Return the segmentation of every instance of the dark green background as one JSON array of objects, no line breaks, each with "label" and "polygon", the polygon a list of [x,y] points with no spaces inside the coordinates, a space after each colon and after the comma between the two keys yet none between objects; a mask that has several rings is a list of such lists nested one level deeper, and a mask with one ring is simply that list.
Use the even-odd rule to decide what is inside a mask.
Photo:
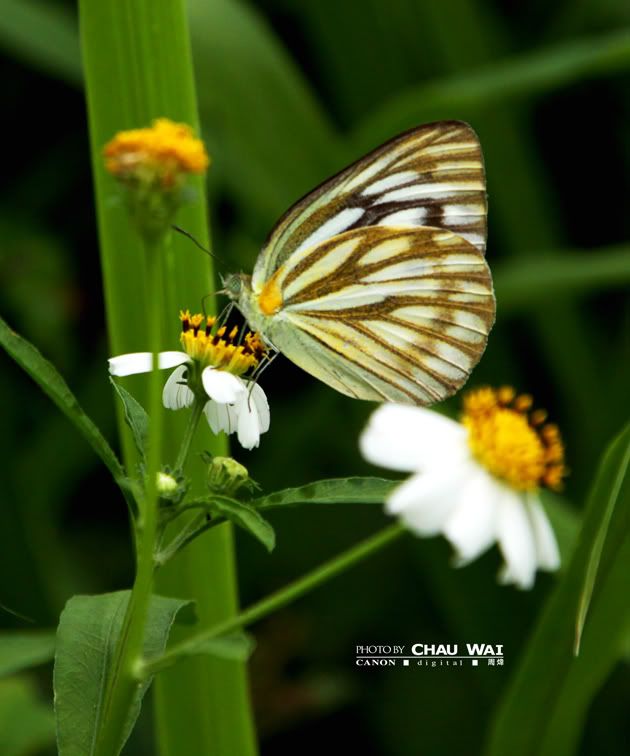
[{"label": "dark green background", "polygon": [[[404,128],[439,118],[467,119],[479,133],[486,157],[490,209],[488,259],[497,283],[498,321],[470,385],[511,383],[532,393],[564,430],[571,473],[564,497],[579,512],[603,446],[627,418],[629,357],[627,287],[630,276],[628,225],[630,6],[622,0],[518,3],[464,0],[306,0],[268,0],[258,4],[192,3],[194,44],[201,115],[213,161],[210,178],[214,251],[227,262],[220,271],[251,270],[257,251],[275,220],[287,206],[326,177]],[[266,754],[344,752],[391,756],[480,752],[493,709],[553,579],[543,576],[531,594],[495,586],[499,557],[494,550],[470,568],[453,572],[446,543],[408,538],[254,629],[259,645],[251,664],[255,706]],[[113,401],[106,373],[107,355],[85,116],[72,3],[0,2],[0,36],[4,110],[0,211],[0,294],[2,315],[56,363],[89,412],[114,439]],[[0,602],[44,627],[54,625],[65,600],[74,593],[113,590],[130,585],[132,564],[124,503],[83,441],[10,360],[3,357]],[[233,450],[266,490],[331,477],[375,472],[357,456],[357,438],[372,407],[340,397],[280,357],[261,380],[271,403],[272,425],[257,451]],[[248,604],[385,524],[380,508],[350,507],[293,510],[272,516],[279,544],[271,558],[247,536],[238,537],[242,603]],[[358,670],[353,663],[356,643],[497,642],[505,645],[505,668]],[[623,754],[630,678],[620,666],[592,705],[580,753]],[[147,753],[150,724],[145,715],[128,753]],[[32,626],[4,612],[0,623],[9,628]],[[38,674],[42,696],[49,696],[49,673]]]}]

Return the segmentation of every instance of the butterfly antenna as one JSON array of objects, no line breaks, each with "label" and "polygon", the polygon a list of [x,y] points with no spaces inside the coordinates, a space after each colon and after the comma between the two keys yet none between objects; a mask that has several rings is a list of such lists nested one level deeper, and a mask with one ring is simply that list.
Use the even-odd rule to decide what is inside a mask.
[{"label": "butterfly antenna", "polygon": [[180,227],[174,224],[172,224],[171,228],[178,233],[184,236],[193,242],[198,248],[211,257],[219,262],[223,265],[227,264],[223,260],[210,250],[203,246],[191,233]]}]

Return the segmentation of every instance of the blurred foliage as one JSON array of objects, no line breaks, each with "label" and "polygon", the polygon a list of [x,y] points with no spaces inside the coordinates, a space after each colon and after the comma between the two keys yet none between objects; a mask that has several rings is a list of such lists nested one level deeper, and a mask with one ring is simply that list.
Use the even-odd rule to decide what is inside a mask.
[{"label": "blurred foliage", "polygon": [[[250,270],[266,234],[285,207],[332,173],[402,128],[436,118],[466,118],[479,133],[486,157],[490,204],[488,260],[496,275],[499,319],[472,383],[511,383],[532,393],[564,430],[572,473],[564,497],[575,512],[582,509],[600,454],[627,417],[630,353],[627,288],[630,277],[627,199],[630,156],[630,11],[626,0],[510,3],[493,0],[328,0],[239,2],[224,0],[189,0],[202,120],[213,160],[210,183],[214,251],[225,260],[225,270]],[[498,556],[493,551],[465,570],[453,571],[445,543],[407,539],[255,629],[260,644],[250,669],[265,753],[320,753],[323,748],[388,756],[481,752],[492,714],[554,578],[545,577],[527,595],[494,585]],[[0,203],[0,293],[3,315],[59,368],[90,416],[113,439],[113,401],[105,370],[106,344],[87,135],[73,3],[0,0],[0,26],[6,128],[14,146],[5,152]],[[128,587],[131,565],[125,505],[89,447],[8,358],[3,358],[5,400],[3,404],[0,602],[44,628],[52,626],[69,595]],[[371,407],[336,395],[280,357],[262,379],[272,407],[272,427],[258,451],[236,453],[267,492],[325,477],[376,473],[358,457],[356,440]],[[386,523],[379,507],[351,505],[287,509],[271,513],[279,544],[271,557],[245,536],[238,539],[242,602],[249,603]],[[352,665],[355,643],[503,642],[507,666],[472,670],[360,670]],[[619,666],[594,700],[578,752],[626,753],[619,701],[630,696],[628,668]],[[51,723],[42,704],[51,683],[45,673],[5,681],[0,692],[0,722],[8,721],[11,700],[42,738],[17,751],[45,742]],[[131,740],[128,753],[148,753],[146,721]],[[24,630],[26,620],[2,611],[2,626]],[[444,409],[455,414],[457,398]]]}]

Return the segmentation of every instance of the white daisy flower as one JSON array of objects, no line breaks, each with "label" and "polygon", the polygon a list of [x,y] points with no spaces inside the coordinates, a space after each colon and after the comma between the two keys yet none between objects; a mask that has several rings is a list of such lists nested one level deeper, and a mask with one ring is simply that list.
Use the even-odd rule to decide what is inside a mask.
[{"label": "white daisy flower", "polygon": [[[248,332],[241,343],[237,343],[238,330],[235,326],[228,335],[225,325],[215,330],[216,318],[193,315],[186,311],[179,314],[182,325],[181,343],[185,351],[169,351],[158,353],[158,369],[175,368],[166,381],[162,396],[164,407],[174,410],[190,407],[198,396],[208,399],[203,410],[213,432],[236,433],[243,448],[251,449],[259,445],[260,435],[268,430],[270,422],[269,406],[263,388],[242,376],[257,367],[266,350],[263,344],[256,334]],[[108,359],[110,375],[119,376],[150,372],[152,368],[152,354],[147,351],[116,356]]]},{"label": "white daisy flower", "polygon": [[423,408],[390,404],[383,405],[373,414],[360,439],[361,452],[368,461],[398,471],[412,473],[411,477],[393,490],[386,502],[386,512],[399,517],[409,529],[422,536],[443,534],[455,548],[457,566],[469,563],[497,542],[505,562],[499,574],[499,580],[523,588],[532,588],[537,569],[556,571],[560,562],[556,539],[538,496],[541,486],[558,490],[565,474],[563,445],[556,425],[545,424],[546,414],[543,410],[531,411],[532,401],[528,396],[516,396],[512,388],[500,389],[482,388],[468,393],[464,400],[464,412],[460,423]]}]

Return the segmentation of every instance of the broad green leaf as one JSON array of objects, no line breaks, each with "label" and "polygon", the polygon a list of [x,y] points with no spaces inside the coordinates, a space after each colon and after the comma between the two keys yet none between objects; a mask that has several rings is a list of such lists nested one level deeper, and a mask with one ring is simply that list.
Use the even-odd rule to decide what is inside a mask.
[{"label": "broad green leaf", "polygon": [[20,677],[0,681],[0,747],[2,756],[25,756],[36,753],[54,743],[55,732],[54,717],[51,706],[40,699],[33,681]]},{"label": "broad green leaf", "polygon": [[309,504],[382,503],[398,482],[371,477],[353,477],[319,481],[299,487],[281,490],[253,500],[251,504],[258,509]]},{"label": "broad green leaf", "polygon": [[209,504],[209,510],[224,517],[248,532],[257,539],[271,552],[275,547],[275,533],[273,528],[252,505],[224,497],[214,497]]},{"label": "broad green leaf", "polygon": [[[122,3],[79,0],[79,11],[82,59],[86,93],[109,343],[112,355],[147,349],[147,314],[152,299],[161,293],[147,291],[144,251],[123,204],[111,202],[117,191],[111,176],[104,171],[102,147],[119,130],[148,125],[154,117],[166,116],[200,130],[190,46],[190,32],[184,16],[182,0],[136,0]],[[255,749],[243,664],[203,656],[170,670],[156,680],[157,750],[179,756],[215,755],[221,748],[224,752],[251,756]],[[196,598],[201,628],[233,615],[236,605],[231,526],[208,532],[156,575],[157,593]],[[172,247],[164,258],[164,299],[162,333],[170,335],[162,347],[171,350],[179,337],[178,310],[204,302],[209,314],[215,307],[207,294],[214,290],[211,259],[178,234],[168,240]],[[208,209],[202,176],[189,178],[197,200],[182,207],[175,220],[205,246],[209,246]],[[202,490],[205,484],[203,466],[192,464],[195,453],[205,448],[216,454],[227,454],[227,437],[212,436],[209,428],[200,427],[192,446],[188,473],[193,487]],[[170,412],[164,415],[163,459],[175,461],[190,413]],[[134,470],[138,453],[119,412],[123,452],[127,469]],[[146,381],[139,377],[134,395],[147,407]],[[221,89],[222,98],[239,98],[239,93],[226,86]],[[225,41],[212,25],[210,45]],[[221,75],[210,71],[211,82],[221,83]],[[205,114],[204,122],[215,122],[212,112]],[[219,166],[217,152],[210,173]],[[217,64],[229,62],[218,53]]]},{"label": "broad green leaf", "polygon": [[125,420],[132,433],[135,445],[141,459],[145,459],[149,427],[149,419],[145,410],[139,402],[125,389],[110,377],[110,381],[120,399],[121,399],[124,409]]},{"label": "broad green leaf", "polygon": [[0,678],[27,668],[48,662],[53,659],[55,650],[55,631],[35,631],[31,632],[15,631],[0,632]]},{"label": "broad green leaf", "polygon": [[[94,753],[95,735],[102,723],[102,705],[105,688],[110,671],[109,664],[120,633],[130,591],[119,592],[92,596],[76,596],[70,599],[62,612],[57,633],[57,647],[55,655],[54,681],[58,744],[60,756],[88,756]],[[147,657],[157,655],[164,651],[171,628],[178,612],[190,602],[183,600],[153,596],[149,610],[144,652]],[[138,690],[129,717],[123,741],[129,736],[139,713],[143,697],[151,682],[149,678]]]},{"label": "broad green leaf", "polygon": [[[627,474],[627,459],[630,430],[629,425],[612,443],[602,459],[590,497],[579,542],[566,572],[559,581],[541,616],[495,718],[486,752],[490,756],[572,756],[579,743],[583,724],[591,702],[617,662],[623,657],[630,631],[630,603],[628,599],[628,576],[630,572],[630,478]],[[599,562],[598,576],[592,593],[588,618],[584,628],[579,657],[574,656],[575,623],[594,549],[609,516],[608,507],[613,494],[616,502]]]},{"label": "broad green leaf", "polygon": [[82,434],[110,471],[117,483],[124,478],[124,472],[115,454],[98,429],[80,406],[76,398],[54,366],[44,358],[35,347],[16,333],[0,317],[0,342],[8,353],[33,379]]}]

